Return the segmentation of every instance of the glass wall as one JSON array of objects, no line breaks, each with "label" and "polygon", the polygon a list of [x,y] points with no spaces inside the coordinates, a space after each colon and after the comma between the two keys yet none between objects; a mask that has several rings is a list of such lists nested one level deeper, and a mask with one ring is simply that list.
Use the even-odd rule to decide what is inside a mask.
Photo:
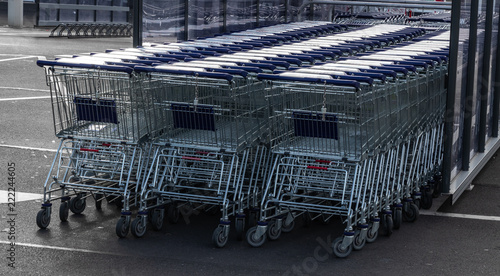
[{"label": "glass wall", "polygon": [[128,0],[39,0],[39,13],[38,26],[56,26],[61,23],[89,23],[93,22],[102,23],[128,23],[129,19]]},{"label": "glass wall", "polygon": [[143,0],[143,37],[144,41],[172,41],[181,40],[184,38],[185,12],[184,0]]},{"label": "glass wall", "polygon": [[189,0],[188,15],[188,39],[194,39],[200,37],[204,37],[211,36],[214,34],[223,33],[223,5],[222,1],[218,0],[213,1],[209,0]]}]

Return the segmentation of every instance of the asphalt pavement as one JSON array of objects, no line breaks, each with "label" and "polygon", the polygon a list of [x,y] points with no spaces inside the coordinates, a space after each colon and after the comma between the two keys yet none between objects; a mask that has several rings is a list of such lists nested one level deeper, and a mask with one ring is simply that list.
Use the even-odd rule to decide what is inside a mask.
[{"label": "asphalt pavement", "polygon": [[[226,248],[215,248],[211,241],[212,232],[218,224],[219,217],[200,212],[185,214],[176,225],[166,221],[160,231],[149,230],[143,238],[128,237],[121,239],[115,235],[115,226],[121,211],[113,204],[103,204],[102,210],[96,210],[93,199],[88,199],[86,209],[82,215],[70,215],[68,222],[60,222],[55,210],[52,216],[52,222],[46,230],[40,230],[35,222],[36,214],[40,210],[43,187],[59,142],[54,133],[50,94],[43,69],[35,65],[38,58],[52,59],[57,55],[84,53],[132,46],[132,38],[49,38],[49,29],[14,29],[0,28],[0,275],[358,275],[362,273],[373,275],[500,275],[500,158],[493,158],[473,182],[473,189],[466,191],[455,205],[450,205],[448,195],[438,197],[430,210],[422,210],[418,219],[412,223],[405,223],[389,237],[380,236],[377,241],[343,259],[335,258],[329,244],[344,231],[340,219],[326,224],[314,222],[308,225],[298,220],[293,231],[283,235],[276,241],[266,243],[260,248],[252,248],[244,241],[237,241],[233,230]],[[14,187],[17,195],[16,204],[9,204],[8,187]],[[15,179],[8,179],[11,171],[15,171]]]}]

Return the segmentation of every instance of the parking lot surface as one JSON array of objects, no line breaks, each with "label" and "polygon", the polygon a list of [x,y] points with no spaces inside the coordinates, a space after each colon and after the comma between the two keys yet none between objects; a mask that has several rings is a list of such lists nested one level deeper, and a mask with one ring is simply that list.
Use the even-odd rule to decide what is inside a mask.
[{"label": "parking lot surface", "polygon": [[[56,213],[52,215],[52,221],[48,229],[40,230],[34,221],[40,208],[44,184],[59,142],[54,133],[50,94],[43,69],[35,65],[38,58],[52,59],[57,55],[95,52],[132,46],[132,38],[49,38],[49,29],[18,29],[0,28],[0,249],[0,275],[278,275],[358,275],[363,272],[372,275],[500,275],[500,158],[492,159],[473,183],[474,187],[465,193],[455,205],[451,206],[446,195],[436,198],[431,210],[422,210],[419,219],[412,223],[405,223],[389,237],[380,236],[377,241],[343,259],[335,258],[330,247],[331,242],[342,234],[343,228],[340,219],[324,224],[314,222],[305,226],[299,218],[293,231],[283,235],[276,241],[268,242],[260,248],[252,248],[244,241],[237,241],[233,231],[226,247],[221,249],[212,246],[211,237],[219,217],[201,212],[184,214],[178,224],[171,224],[166,221],[161,231],[148,230],[145,236],[139,239],[131,236],[121,239],[115,235],[115,226],[121,211],[113,204],[103,204],[102,210],[96,210],[93,199],[87,200],[87,208],[82,215],[70,215],[68,222],[60,222]],[[8,203],[8,170],[14,165],[16,176],[14,185],[17,197],[14,211]]]}]

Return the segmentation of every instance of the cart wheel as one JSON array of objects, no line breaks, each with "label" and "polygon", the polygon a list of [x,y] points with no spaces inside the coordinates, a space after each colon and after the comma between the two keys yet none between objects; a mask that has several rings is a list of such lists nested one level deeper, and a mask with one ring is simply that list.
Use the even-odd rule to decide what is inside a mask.
[{"label": "cart wheel", "polygon": [[76,197],[71,198],[69,205],[70,210],[75,214],[80,214],[85,210],[86,206],[86,201],[85,199],[78,196]]},{"label": "cart wheel", "polygon": [[46,229],[50,223],[50,215],[47,209],[45,208],[43,208],[43,209],[39,211],[36,218],[36,222],[39,228],[42,229]]},{"label": "cart wheel", "polygon": [[365,238],[361,238],[361,230],[357,229],[355,232],[354,240],[353,241],[352,245],[354,250],[361,250],[365,245],[367,240],[365,236]]},{"label": "cart wheel", "polygon": [[214,230],[212,238],[213,241],[216,246],[216,247],[221,248],[225,246],[228,240],[228,236],[226,234],[225,236],[224,226],[219,226]]},{"label": "cart wheel", "polygon": [[255,239],[254,235],[257,229],[257,226],[253,226],[247,231],[246,236],[247,242],[253,247],[259,247],[263,245],[265,243],[266,239],[266,234],[262,235],[260,238],[256,239]]},{"label": "cart wheel", "polygon": [[344,258],[346,257],[351,253],[353,248],[352,244],[345,248],[341,248],[342,245],[343,237],[337,237],[339,238],[335,239],[332,245],[334,253],[338,258]]},{"label": "cart wheel", "polygon": [[411,202],[407,209],[403,213],[403,218],[405,221],[412,222],[416,221],[416,220],[418,217],[419,213],[419,209],[417,205]]},{"label": "cart wheel", "polygon": [[393,221],[393,225],[394,229],[400,229],[400,228],[402,221],[402,209],[400,207],[396,207],[398,208],[395,208],[393,213],[394,215]]},{"label": "cart wheel", "polygon": [[268,234],[268,239],[272,241],[276,240],[280,237],[281,233],[281,228],[278,229],[278,223],[277,225],[276,221],[271,221],[268,225],[267,236]]},{"label": "cart wheel", "polygon": [[382,227],[384,230],[386,236],[388,237],[392,235],[393,231],[394,224],[393,222],[392,215],[386,214],[384,214],[381,221],[382,223]]},{"label": "cart wheel", "polygon": [[286,224],[286,219],[284,219],[283,222],[281,230],[282,232],[287,233],[291,232],[294,228],[295,224],[295,220],[293,220],[288,224]]},{"label": "cart wheel", "polygon": [[177,224],[179,220],[180,216],[180,212],[178,208],[177,209],[177,204],[170,204],[168,208],[168,218],[169,222],[173,224]]},{"label": "cart wheel", "polygon": [[129,227],[130,227],[128,218],[123,216],[118,220],[116,227],[116,232],[117,236],[121,238],[125,238],[127,235],[129,231]]},{"label": "cart wheel", "polygon": [[235,222],[235,227],[237,236],[237,240],[239,240],[240,241],[244,239],[245,231],[244,233],[245,227],[245,219],[243,218],[237,218]]},{"label": "cart wheel", "polygon": [[372,243],[376,241],[377,238],[379,233],[378,229],[375,231],[373,231],[373,223],[371,223],[368,229],[367,234],[366,240],[368,243]]},{"label": "cart wheel", "polygon": [[141,238],[145,234],[147,229],[145,221],[141,216],[138,216],[137,218],[132,221],[131,228],[131,233],[137,238]]},{"label": "cart wheel", "polygon": [[95,206],[97,210],[101,210],[102,208],[102,203],[103,195],[101,194],[95,194],[94,196],[95,202]]},{"label": "cart wheel", "polygon": [[154,230],[159,231],[162,229],[164,220],[164,214],[162,211],[162,210],[157,209],[152,212],[151,221],[152,225]]},{"label": "cart wheel", "polygon": [[68,220],[69,212],[69,205],[67,201],[64,201],[63,203],[62,201],[59,210],[59,217],[62,222],[66,222]]},{"label": "cart wheel", "polygon": [[432,192],[429,190],[431,189],[425,189],[425,190],[422,194],[422,198],[421,207],[426,210],[431,208],[433,203]]}]

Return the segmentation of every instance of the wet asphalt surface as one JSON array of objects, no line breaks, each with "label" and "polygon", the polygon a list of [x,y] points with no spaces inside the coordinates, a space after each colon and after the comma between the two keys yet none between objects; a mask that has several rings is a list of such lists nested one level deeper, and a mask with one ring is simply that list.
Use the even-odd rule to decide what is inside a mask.
[{"label": "wet asphalt surface", "polygon": [[[354,275],[362,273],[373,275],[500,275],[500,157],[491,160],[474,181],[474,189],[465,192],[457,203],[451,207],[446,194],[436,199],[431,210],[423,211],[416,222],[406,223],[390,237],[381,236],[374,242],[344,259],[335,258],[328,245],[344,231],[340,219],[325,224],[314,222],[307,226],[298,218],[294,231],[282,235],[277,241],[267,242],[262,248],[252,248],[244,241],[237,241],[233,230],[226,248],[215,248],[211,241],[212,232],[218,224],[219,217],[203,213],[185,215],[175,226],[166,220],[160,232],[149,229],[143,238],[138,239],[129,234],[128,238],[120,239],[115,235],[115,226],[120,214],[119,209],[113,204],[104,203],[102,210],[96,210],[93,199],[87,200],[87,208],[82,215],[70,215],[68,222],[60,222],[57,215],[58,203],[54,203],[54,212],[48,229],[40,231],[35,222],[36,214],[40,208],[41,200],[18,201],[11,212],[7,203],[0,203],[0,275],[307,275]],[[85,38],[81,39],[49,38],[49,30],[0,28],[0,190],[8,190],[8,163],[15,163],[16,178],[14,183],[16,192],[40,194],[59,142],[54,133],[49,89],[46,85],[43,69],[34,64],[40,55],[51,60],[56,55],[81,53],[132,46],[132,38]],[[15,252],[15,269],[8,266],[13,247]],[[15,231],[11,235],[9,220],[15,216]],[[15,247],[9,244],[11,236],[15,237]]]}]

